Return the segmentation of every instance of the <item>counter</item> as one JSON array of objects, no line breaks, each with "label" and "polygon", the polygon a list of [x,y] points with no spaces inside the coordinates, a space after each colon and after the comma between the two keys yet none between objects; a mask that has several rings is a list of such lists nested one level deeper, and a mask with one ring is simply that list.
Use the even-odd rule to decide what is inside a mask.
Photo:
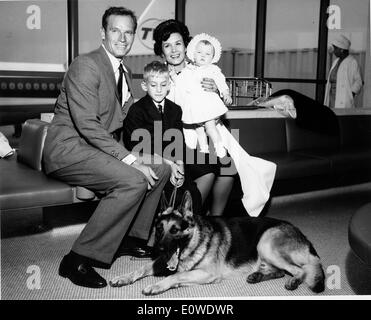
[{"label": "counter", "polygon": [[[14,123],[23,123],[26,119],[33,118],[39,118],[41,113],[49,113],[53,112],[55,100],[55,98],[6,98],[0,97],[0,125],[6,125]],[[286,117],[274,110],[262,108],[246,110],[238,108],[227,111],[226,119],[271,118],[283,118]],[[345,115],[371,115],[371,108],[355,108],[353,109],[334,109],[335,113],[340,116]]]},{"label": "counter", "polygon": [[[274,110],[259,108],[260,109],[246,110],[237,109],[235,110],[229,110],[226,116],[227,119],[232,119],[265,118],[284,118],[285,116]],[[344,109],[340,109],[336,108],[338,109],[333,109],[336,115],[340,116],[347,115],[371,115],[371,108],[362,108]]]}]

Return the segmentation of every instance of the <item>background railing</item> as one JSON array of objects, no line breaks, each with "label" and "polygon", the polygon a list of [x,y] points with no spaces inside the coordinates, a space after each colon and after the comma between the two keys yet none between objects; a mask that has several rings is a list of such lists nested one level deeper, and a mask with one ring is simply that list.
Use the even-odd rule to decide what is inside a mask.
[{"label": "background railing", "polygon": [[[272,93],[281,89],[292,89],[302,93],[310,97],[315,98],[317,49],[301,49],[299,50],[285,50],[267,51],[265,54],[265,66],[264,79],[267,79],[272,85]],[[0,71],[0,96],[5,97],[56,97],[59,93],[60,84],[63,78],[63,73],[17,72],[12,72]],[[240,51],[236,49],[224,51],[218,64],[223,71],[226,77],[253,77],[255,57],[253,51]],[[134,96],[139,97],[144,95],[140,85],[144,65],[154,60],[161,60],[160,57],[153,55],[130,55],[125,58],[134,75]],[[366,53],[363,51],[351,53],[359,63],[362,73],[365,73],[365,67]],[[356,106],[362,106],[364,88],[356,98]],[[333,60],[333,55],[327,54],[327,74]]]}]

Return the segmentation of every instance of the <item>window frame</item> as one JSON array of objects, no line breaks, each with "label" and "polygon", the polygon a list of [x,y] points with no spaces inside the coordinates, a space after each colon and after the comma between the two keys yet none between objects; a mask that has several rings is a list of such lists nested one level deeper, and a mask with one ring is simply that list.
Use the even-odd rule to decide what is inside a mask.
[{"label": "window frame", "polygon": [[[328,35],[327,22],[328,16],[327,9],[330,4],[330,0],[320,0],[319,20],[317,62],[316,79],[290,78],[264,77],[265,59],[266,26],[267,6],[267,0],[257,0],[257,4],[255,38],[255,52],[254,75],[255,77],[262,78],[270,82],[312,83],[316,85],[315,94],[315,98],[318,102],[322,102],[324,98],[326,79],[327,45]],[[185,10],[186,0],[176,0],[176,19],[186,23]]]},{"label": "window frame", "polygon": [[[255,40],[254,77],[263,78],[271,82],[285,82],[312,83],[316,85],[315,95],[318,102],[323,101],[326,79],[326,67],[328,30],[326,25],[328,17],[327,9],[330,4],[330,0],[320,0],[318,39],[318,46],[316,78],[314,79],[264,77],[266,28],[267,0],[257,0]],[[67,66],[78,56],[79,48],[78,8],[79,4],[79,0],[66,0],[67,6],[67,15],[66,19],[68,28],[67,33]],[[175,19],[186,23],[186,4],[187,0],[175,0]],[[61,82],[64,76],[64,72],[49,74],[42,72],[32,72],[32,76],[36,77],[50,77]],[[30,76],[30,72],[11,72],[13,77],[18,79]],[[18,96],[35,96],[35,93],[17,90],[16,89]],[[5,72],[0,72],[0,78],[9,79],[9,74],[5,77],[1,77]],[[141,73],[132,75],[137,79],[141,78]]]}]

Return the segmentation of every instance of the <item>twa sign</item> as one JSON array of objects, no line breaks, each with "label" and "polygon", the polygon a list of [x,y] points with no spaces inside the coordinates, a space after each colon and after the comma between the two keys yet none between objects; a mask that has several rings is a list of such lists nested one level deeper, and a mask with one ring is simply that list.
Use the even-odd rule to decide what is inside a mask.
[{"label": "twa sign", "polygon": [[154,41],[153,40],[153,32],[157,25],[161,23],[163,20],[158,19],[154,18],[151,18],[144,21],[138,26],[137,35],[142,45],[148,49],[153,50]]}]

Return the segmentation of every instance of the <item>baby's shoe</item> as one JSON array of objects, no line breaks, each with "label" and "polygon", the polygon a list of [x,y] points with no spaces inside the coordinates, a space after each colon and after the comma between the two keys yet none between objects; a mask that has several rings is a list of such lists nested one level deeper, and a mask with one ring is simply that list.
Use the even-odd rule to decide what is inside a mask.
[{"label": "baby's shoe", "polygon": [[215,150],[216,154],[219,158],[223,158],[227,155],[227,151],[226,150],[222,144],[216,144],[215,146]]}]

